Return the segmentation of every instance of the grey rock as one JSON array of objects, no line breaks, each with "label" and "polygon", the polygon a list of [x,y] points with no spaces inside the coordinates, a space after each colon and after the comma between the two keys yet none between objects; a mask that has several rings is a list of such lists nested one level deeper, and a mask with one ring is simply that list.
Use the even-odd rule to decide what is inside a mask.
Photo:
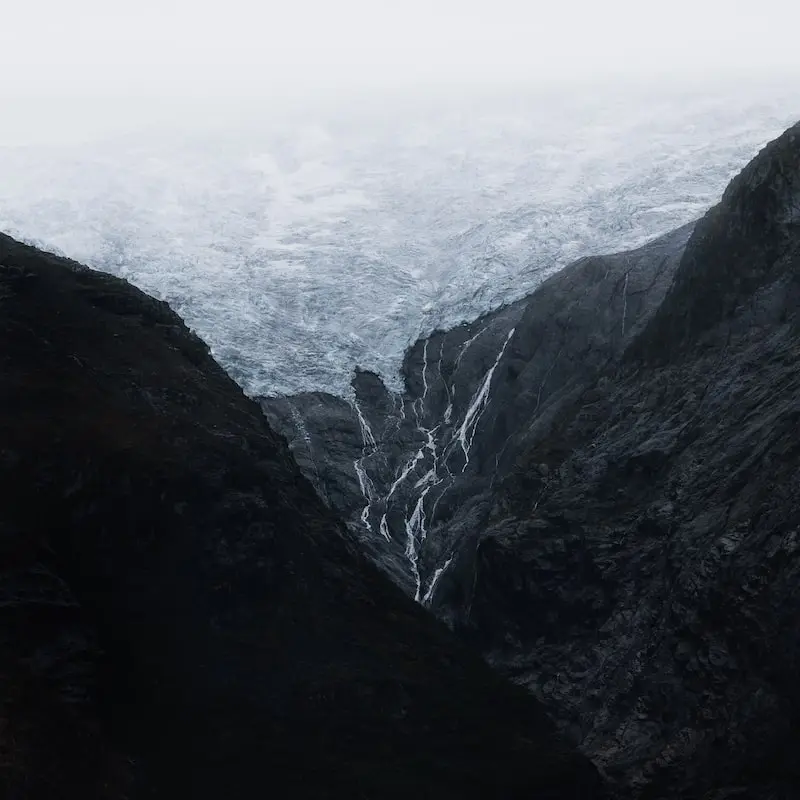
[{"label": "grey rock", "polygon": [[[394,403],[417,414],[396,436],[386,423],[376,448],[394,465],[411,457],[425,431],[436,430],[438,484],[422,499],[428,526],[416,543],[415,564],[396,559],[394,573],[418,571],[422,588],[447,563],[423,601],[502,672],[542,699],[563,731],[602,767],[626,797],[799,797],[800,669],[800,437],[800,125],[764,149],[727,189],[720,203],[699,220],[634,252],[580,260],[549,280],[528,298],[468,326],[434,334],[408,350],[404,366],[406,393]],[[400,513],[389,538],[400,544],[421,490],[410,481],[395,498]],[[469,435],[469,458],[457,445],[471,406],[492,369],[486,400]],[[320,441],[322,472],[344,473],[345,464]],[[385,497],[395,472],[374,472],[377,497]],[[368,414],[377,428],[382,417],[375,401]],[[422,478],[430,459],[413,476]]]},{"label": "grey rock", "polygon": [[[0,723],[0,797],[17,800],[187,798],[248,800],[278,794],[299,798],[530,797],[564,800],[607,797],[606,787],[589,760],[561,738],[539,703],[495,674],[481,660],[368,562],[335,513],[324,505],[256,404],[248,399],[171,309],[122,281],[23,245],[0,234],[0,262],[19,273],[36,272],[36,282],[4,298],[0,320]],[[329,425],[327,445],[350,458],[351,406],[313,396],[307,406]],[[349,476],[331,475],[323,485],[330,501],[347,503]],[[358,384],[380,410],[388,399],[367,375]],[[312,439],[305,466],[310,470],[317,455]]]}]

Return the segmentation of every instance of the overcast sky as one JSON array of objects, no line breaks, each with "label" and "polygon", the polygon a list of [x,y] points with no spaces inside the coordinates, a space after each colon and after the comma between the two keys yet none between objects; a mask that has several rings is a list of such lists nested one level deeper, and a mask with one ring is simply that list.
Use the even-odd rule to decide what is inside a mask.
[{"label": "overcast sky", "polygon": [[491,0],[268,0],[18,0],[4,8],[0,68],[3,94],[158,93],[191,92],[196,94],[338,87],[369,85],[418,85],[428,82],[489,82],[500,79],[551,81],[608,74],[655,75],[696,71],[700,80],[705,72],[800,67],[800,2],[790,0],[676,0],[556,0],[552,2]]},{"label": "overcast sky", "polygon": [[[514,83],[554,86],[576,81],[665,81],[693,76],[699,85],[722,76],[800,73],[800,2],[796,0],[633,0],[516,0],[261,0],[13,0],[3,9],[3,35],[0,47],[0,100],[41,111],[56,99],[68,110],[73,100],[103,97],[125,102],[138,97],[141,109],[169,99],[331,97],[371,87],[423,90],[427,87],[491,85]],[[26,113],[6,114],[23,125]]]}]

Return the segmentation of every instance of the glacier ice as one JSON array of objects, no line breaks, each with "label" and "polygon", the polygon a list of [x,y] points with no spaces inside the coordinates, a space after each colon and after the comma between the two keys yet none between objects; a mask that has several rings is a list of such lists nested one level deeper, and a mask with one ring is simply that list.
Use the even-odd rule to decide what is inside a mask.
[{"label": "glacier ice", "polygon": [[92,145],[0,147],[0,230],[122,276],[169,302],[208,343],[218,360],[249,394],[277,394],[320,389],[347,396],[354,366],[377,371],[392,388],[400,388],[399,366],[404,349],[421,334],[462,322],[529,292],[545,277],[579,256],[633,247],[696,217],[716,200],[729,179],[759,147],[793,121],[800,95],[735,91],[729,96],[571,97],[547,103],[536,96],[416,112],[406,105],[402,115],[287,119],[245,129],[133,139],[109,139]]}]

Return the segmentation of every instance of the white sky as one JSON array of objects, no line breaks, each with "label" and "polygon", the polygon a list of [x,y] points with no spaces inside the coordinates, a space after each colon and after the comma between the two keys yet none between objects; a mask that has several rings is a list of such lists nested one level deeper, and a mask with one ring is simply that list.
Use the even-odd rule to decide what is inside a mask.
[{"label": "white sky", "polygon": [[170,99],[316,97],[375,87],[419,90],[432,86],[525,83],[553,86],[576,81],[693,79],[699,84],[721,76],[800,73],[800,0],[616,0],[376,0],[16,0],[11,0],[4,6],[0,50],[0,101],[17,98],[17,117],[24,121],[22,108],[55,102],[68,111],[72,100],[106,98],[116,103],[137,99],[139,107],[152,109]]},{"label": "white sky", "polygon": [[516,0],[265,0],[14,0],[3,11],[3,38],[0,54],[0,94],[158,93],[189,92],[198,94],[299,88],[440,82],[528,78],[548,81],[607,74],[668,74],[676,72],[742,70],[800,66],[800,3],[795,0],[644,0]]}]

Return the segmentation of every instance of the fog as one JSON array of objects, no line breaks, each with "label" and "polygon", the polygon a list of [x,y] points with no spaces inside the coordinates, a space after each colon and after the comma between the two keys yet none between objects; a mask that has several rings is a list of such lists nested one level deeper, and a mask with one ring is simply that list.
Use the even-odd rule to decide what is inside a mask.
[{"label": "fog", "polygon": [[402,352],[417,336],[470,319],[533,290],[543,278],[581,256],[633,247],[701,215],[717,199],[732,175],[800,114],[799,11],[791,1],[763,0],[758,3],[676,0],[660,5],[622,0],[514,4],[505,0],[409,0],[391,5],[358,0],[266,2],[182,0],[24,0],[4,8],[0,76],[0,230],[125,277],[170,304],[209,344],[222,365],[251,394],[321,389],[347,394],[354,365],[372,369],[397,388]]},{"label": "fog", "polygon": [[800,25],[800,5],[790,0],[766,0],[756,3],[727,0],[676,0],[658,5],[627,0],[564,0],[558,4],[501,0],[406,0],[390,4],[360,0],[269,2],[189,0],[26,0],[4,9],[4,39],[0,54],[0,98],[6,104],[0,128],[1,141],[54,140],[188,119],[213,122],[215,117],[278,111],[286,106],[332,104],[355,106],[371,93],[389,101],[394,94],[438,95],[520,85],[562,89],[576,84],[703,85],[724,80],[783,79],[800,70],[796,38]]},{"label": "fog", "polygon": [[[164,130],[66,147],[0,147],[0,230],[122,276],[170,304],[210,345],[219,361],[249,394],[268,394],[320,389],[346,395],[354,366],[375,370],[396,389],[403,350],[421,334],[469,320],[533,290],[543,278],[581,256],[633,247],[699,216],[716,200],[733,174],[800,115],[800,83],[785,92],[737,89],[689,94],[572,92],[561,98],[482,96],[480,102],[417,108],[410,100],[400,108],[395,100],[361,110],[357,123],[349,106],[338,118],[318,112],[296,120],[288,115],[254,128],[219,114],[217,130],[178,130]],[[64,138],[64,123],[48,108],[52,124],[41,128]]]}]

